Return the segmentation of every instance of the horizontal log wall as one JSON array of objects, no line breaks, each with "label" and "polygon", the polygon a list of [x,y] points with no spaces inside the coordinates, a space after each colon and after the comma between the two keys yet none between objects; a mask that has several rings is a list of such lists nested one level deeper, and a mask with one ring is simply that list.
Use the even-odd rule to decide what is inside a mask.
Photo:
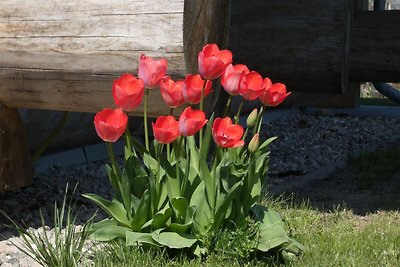
[{"label": "horizontal log wall", "polygon": [[400,82],[400,10],[391,10],[389,11],[366,11],[355,14],[352,41],[352,49],[350,73],[350,79],[357,81],[397,82]]},{"label": "horizontal log wall", "polygon": [[232,0],[231,19],[230,46],[234,53],[236,63],[243,63],[269,77],[274,81],[283,81],[293,91],[336,93],[344,91],[346,87],[349,61],[350,39],[352,8],[351,1],[347,0],[330,1],[322,0],[280,1],[258,0],[254,1]]}]

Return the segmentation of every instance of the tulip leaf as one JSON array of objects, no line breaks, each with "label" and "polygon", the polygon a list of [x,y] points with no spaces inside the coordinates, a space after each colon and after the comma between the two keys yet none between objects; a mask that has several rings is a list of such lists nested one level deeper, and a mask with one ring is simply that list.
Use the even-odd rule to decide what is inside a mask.
[{"label": "tulip leaf", "polygon": [[129,227],[130,227],[130,223],[128,219],[126,211],[122,203],[114,199],[113,201],[108,201],[97,195],[88,193],[90,194],[83,194],[83,196],[91,200],[101,207],[104,211],[124,226]]},{"label": "tulip leaf", "polygon": [[290,240],[286,232],[284,223],[278,213],[273,210],[259,205],[255,205],[252,210],[256,218],[260,223],[259,228],[259,238],[257,242],[257,249],[266,252],[270,250],[278,247],[290,241]]},{"label": "tulip leaf", "polygon": [[272,137],[270,138],[269,138],[261,144],[258,150],[258,152],[265,153],[266,151],[266,149],[268,149],[269,144],[278,138],[276,137]]},{"label": "tulip leaf", "polygon": [[90,236],[93,240],[100,241],[109,241],[119,237],[124,238],[128,230],[130,229],[125,227],[116,225],[110,225],[102,227],[101,228],[93,232]]},{"label": "tulip leaf", "polygon": [[191,167],[192,167],[197,171],[195,172],[200,173],[199,168],[200,156],[198,150],[196,146],[195,141],[193,136],[189,136],[188,138],[187,136],[187,144],[189,148],[190,157]]},{"label": "tulip leaf", "polygon": [[205,160],[200,160],[199,164],[200,170],[200,176],[203,180],[204,182],[206,195],[210,205],[213,209],[215,209],[216,201],[215,197],[216,191],[215,182],[213,178]]},{"label": "tulip leaf", "polygon": [[139,141],[134,138],[130,139],[132,140],[132,144],[135,150],[140,152],[141,155],[143,155],[148,152],[145,146],[139,142]]},{"label": "tulip leaf", "polygon": [[190,227],[192,226],[193,222],[189,222],[189,223],[182,224],[176,223],[172,223],[169,225],[169,229],[173,232],[175,232],[179,234],[185,234]]},{"label": "tulip leaf", "polygon": [[119,187],[119,183],[118,178],[113,169],[107,164],[106,165],[106,169],[107,175],[111,184],[111,185],[113,189],[116,194],[120,191]]},{"label": "tulip leaf", "polygon": [[205,160],[207,160],[209,153],[209,149],[212,137],[212,126],[214,119],[214,113],[213,113],[208,121],[206,129],[203,136],[201,149],[200,150],[200,157]]},{"label": "tulip leaf", "polygon": [[194,206],[196,207],[196,211],[194,215],[194,225],[198,233],[205,233],[207,227],[211,221],[212,215],[211,209],[208,203],[205,198],[205,192],[204,181],[202,181],[193,192],[190,202],[190,207]]},{"label": "tulip leaf", "polygon": [[243,184],[243,182],[239,181],[230,189],[224,197],[223,200],[220,205],[216,208],[216,212],[214,216],[214,227],[219,228],[223,221],[230,205],[231,205],[233,201],[232,201],[235,195],[239,190]]},{"label": "tulip leaf", "polygon": [[138,246],[144,244],[148,245],[152,245],[157,246],[157,245],[154,241],[151,234],[150,233],[146,233],[134,232],[130,231],[126,233],[126,245],[129,246]]},{"label": "tulip leaf", "polygon": [[178,221],[184,222],[186,217],[186,213],[188,208],[188,203],[185,197],[178,197],[171,200],[171,204],[174,210],[177,217]]},{"label": "tulip leaf", "polygon": [[168,220],[172,215],[172,210],[170,207],[166,206],[164,209],[156,213],[153,218],[152,221],[151,225],[152,225],[154,229],[160,229],[160,228],[165,226],[165,225]]},{"label": "tulip leaf", "polygon": [[150,195],[148,190],[146,190],[143,194],[142,199],[141,197],[140,202],[134,216],[133,215],[131,226],[134,231],[140,231],[141,227],[146,223],[150,206]]},{"label": "tulip leaf", "polygon": [[152,232],[151,235],[154,241],[164,246],[171,248],[178,249],[189,248],[193,246],[197,241],[197,239],[195,236],[186,234],[180,234],[173,232],[162,232],[160,233],[156,232]]},{"label": "tulip leaf", "polygon": [[131,209],[132,211],[131,204],[131,189],[130,178],[127,173],[125,169],[122,174],[121,181],[121,193],[124,205],[128,219],[129,221],[131,218],[132,214]]}]

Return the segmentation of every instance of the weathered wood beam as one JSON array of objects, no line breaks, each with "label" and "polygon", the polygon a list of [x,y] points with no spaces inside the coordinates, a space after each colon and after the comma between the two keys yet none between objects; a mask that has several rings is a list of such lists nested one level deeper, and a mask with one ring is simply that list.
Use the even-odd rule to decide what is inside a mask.
[{"label": "weathered wood beam", "polygon": [[400,10],[391,10],[389,11],[368,11],[360,12],[354,15],[354,24],[352,32],[350,79],[356,81],[396,82],[400,82]]},{"label": "weathered wood beam", "polygon": [[[165,1],[153,0],[140,1],[94,0],[83,1],[73,0],[68,1],[60,0],[47,1],[23,0],[0,0],[0,88],[0,102],[10,107],[19,107],[40,109],[96,112],[105,107],[112,107],[111,87],[113,79],[124,72],[137,73],[138,59],[142,53],[154,57],[165,57],[168,61],[168,74],[176,78],[183,78],[187,72],[195,72],[197,68],[197,55],[204,43],[215,42],[226,47],[226,33],[228,32],[229,0],[203,0],[199,1],[179,0]],[[164,105],[158,92],[152,91],[150,95],[149,116],[155,116],[169,113],[168,108]],[[140,116],[143,112],[143,107],[139,107],[133,114]],[[214,95],[218,97],[218,89]]]}]

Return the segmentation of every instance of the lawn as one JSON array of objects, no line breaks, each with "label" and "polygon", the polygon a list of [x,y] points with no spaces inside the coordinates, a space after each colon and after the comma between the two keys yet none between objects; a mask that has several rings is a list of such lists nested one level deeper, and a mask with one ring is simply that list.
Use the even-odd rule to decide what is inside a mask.
[{"label": "lawn", "polygon": [[[351,210],[337,208],[330,212],[324,212],[311,208],[309,204],[304,201],[293,201],[294,198],[280,199],[265,199],[266,204],[280,212],[286,222],[291,235],[306,246],[306,253],[299,259],[289,265],[294,266],[394,266],[400,266],[400,213],[396,211],[382,211],[364,216],[354,215]],[[107,249],[96,252],[91,258],[95,266],[217,266],[284,266],[271,259],[259,258],[252,256],[245,258],[236,255],[233,246],[235,242],[245,250],[245,244],[239,240],[246,240],[237,233],[236,238],[221,236],[222,241],[217,246],[217,251],[204,260],[182,256],[172,256],[160,251],[142,251],[115,243]]]}]

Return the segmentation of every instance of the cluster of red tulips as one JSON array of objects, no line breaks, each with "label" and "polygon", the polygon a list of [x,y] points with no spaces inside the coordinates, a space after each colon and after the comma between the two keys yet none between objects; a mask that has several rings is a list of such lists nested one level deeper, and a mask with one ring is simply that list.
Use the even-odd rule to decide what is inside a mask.
[{"label": "cluster of red tulips", "polygon": [[[172,115],[158,117],[156,121],[152,124],[154,137],[160,144],[169,144],[181,136],[193,136],[207,123],[206,115],[203,111],[203,100],[212,90],[212,81],[220,77],[222,86],[231,96],[240,95],[246,100],[250,101],[258,99],[266,106],[277,106],[291,93],[287,93],[285,85],[281,83],[272,83],[269,78],[264,78],[255,71],[251,71],[243,64],[232,65],[232,53],[228,50],[220,50],[216,44],[206,44],[198,56],[199,74],[188,74],[184,80],[174,81],[167,74],[167,63],[166,59],[155,60],[145,55],[141,56],[138,68],[138,78],[131,74],[124,74],[113,82],[112,92],[115,103],[118,108],[114,109],[107,108],[96,114],[94,122],[97,133],[104,141],[115,142],[126,130],[128,118],[125,112],[130,112],[139,106],[145,96],[144,110],[145,124],[146,145],[148,149],[147,119],[146,115],[148,90],[152,90],[159,87],[164,101],[171,109],[171,115],[173,109],[186,103],[191,104],[200,104],[200,110],[193,109],[189,106],[183,111],[178,120]],[[244,130],[242,126],[233,123],[229,117],[215,119],[212,126],[212,135],[215,142],[218,146],[223,148],[238,147],[245,143],[242,139]],[[227,106],[231,105],[229,100]]]}]

